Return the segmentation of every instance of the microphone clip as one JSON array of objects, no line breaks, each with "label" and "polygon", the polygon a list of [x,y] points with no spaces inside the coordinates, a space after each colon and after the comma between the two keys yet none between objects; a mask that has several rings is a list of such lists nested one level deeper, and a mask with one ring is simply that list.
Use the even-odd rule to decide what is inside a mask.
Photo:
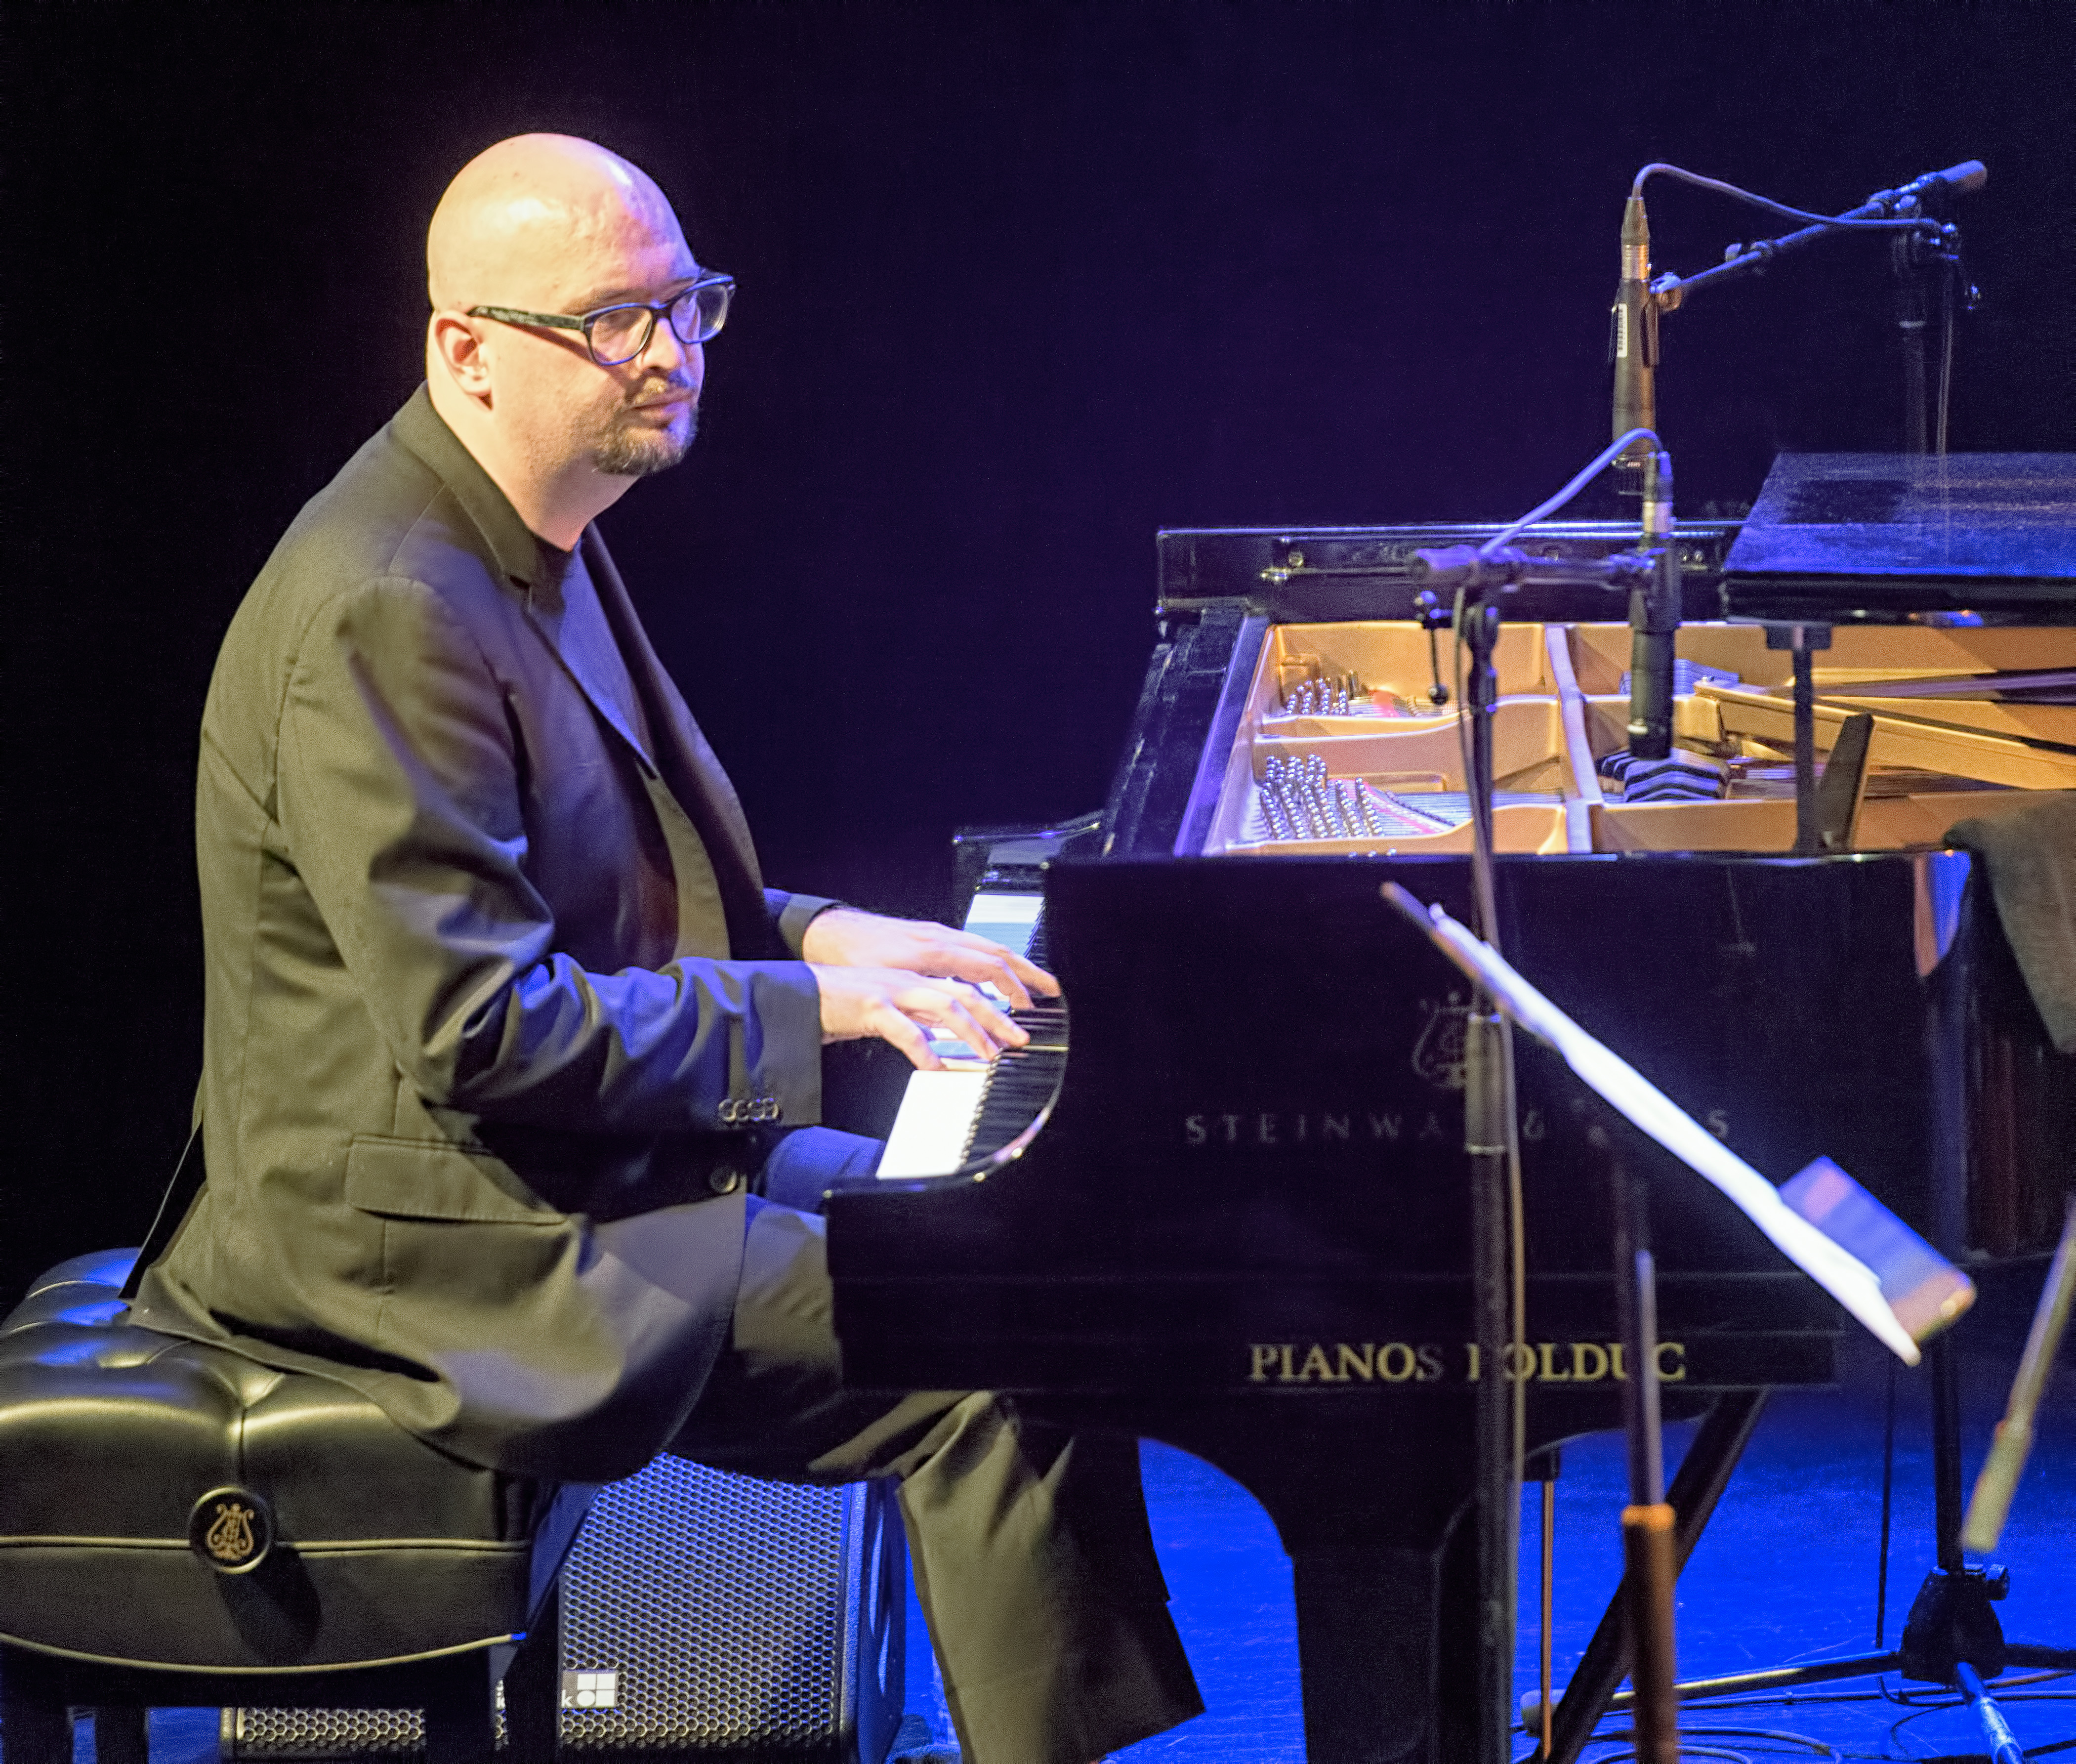
[{"label": "microphone clip", "polygon": [[1535,555],[1509,545],[1487,550],[1479,546],[1460,545],[1417,550],[1412,571],[1439,608],[1440,596],[1462,592],[1467,603],[1526,585],[1592,586],[1624,592],[1646,584],[1655,574],[1661,548],[1655,547],[1591,558]]}]

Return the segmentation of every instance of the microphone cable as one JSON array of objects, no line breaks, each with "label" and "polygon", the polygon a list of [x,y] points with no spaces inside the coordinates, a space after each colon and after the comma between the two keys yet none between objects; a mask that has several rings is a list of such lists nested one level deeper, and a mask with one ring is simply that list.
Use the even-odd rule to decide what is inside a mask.
[{"label": "microphone cable", "polygon": [[1654,176],[1664,176],[1729,197],[1788,220],[1851,229],[1895,231],[1937,225],[1926,216],[1875,218],[1854,218],[1849,215],[1827,215],[1794,207],[1722,181],[1696,174],[1668,163],[1654,162],[1642,168],[1633,181],[1631,194],[1640,197],[1645,181]]},{"label": "microphone cable", "polygon": [[1650,441],[1655,450],[1663,451],[1663,443],[1654,430],[1639,425],[1616,438],[1553,496],[1484,542],[1479,548],[1479,556],[1491,556],[1527,528],[1566,506],[1621,453],[1640,439]]}]

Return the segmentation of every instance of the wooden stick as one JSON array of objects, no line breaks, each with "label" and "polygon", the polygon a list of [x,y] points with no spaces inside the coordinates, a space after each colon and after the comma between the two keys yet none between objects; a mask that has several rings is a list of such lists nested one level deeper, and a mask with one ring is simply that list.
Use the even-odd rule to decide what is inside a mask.
[{"label": "wooden stick", "polygon": [[2032,1444],[2034,1417],[2076,1293],[2076,1199],[2071,1199],[2066,1217],[2063,1232],[2041,1293],[2003,1419],[1997,1426],[1991,1446],[1972,1495],[1961,1536],[1965,1549],[1985,1554],[1996,1547]]},{"label": "wooden stick", "polygon": [[1674,1594],[1676,1576],[1674,1509],[1662,1500],[1655,1505],[1626,1506],[1621,1521],[1634,1650],[1630,1677],[1634,1696],[1634,1717],[1638,1764],[1679,1764],[1674,1633]]},{"label": "wooden stick", "polygon": [[1547,1762],[1551,1757],[1553,1708],[1553,1598],[1555,1478],[1546,1476],[1542,1484],[1540,1540],[1541,1546],[1539,1641],[1538,1644],[1541,1712],[1540,1758]]}]

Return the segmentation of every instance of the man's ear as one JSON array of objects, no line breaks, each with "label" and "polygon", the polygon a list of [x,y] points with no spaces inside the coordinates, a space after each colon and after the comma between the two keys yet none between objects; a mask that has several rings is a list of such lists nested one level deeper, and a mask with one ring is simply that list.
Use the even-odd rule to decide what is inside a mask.
[{"label": "man's ear", "polygon": [[452,309],[437,311],[430,321],[429,355],[443,366],[452,383],[467,396],[488,401],[492,387],[490,367],[477,322]]}]

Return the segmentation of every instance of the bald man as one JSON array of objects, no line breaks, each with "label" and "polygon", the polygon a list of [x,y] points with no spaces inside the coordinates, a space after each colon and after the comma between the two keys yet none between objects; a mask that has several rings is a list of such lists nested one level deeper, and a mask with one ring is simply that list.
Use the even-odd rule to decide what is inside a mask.
[{"label": "bald man", "polygon": [[990,1056],[1025,1036],[978,987],[1023,1004],[1051,978],[987,940],[765,887],[736,797],[646,637],[593,522],[642,475],[675,464],[692,442],[705,361],[733,285],[696,264],[667,201],[639,169],[591,143],[540,135],[500,142],[463,168],[430,229],[426,384],[298,516],[239,609],[221,651],[204,715],[197,814],[206,955],[203,1193],[138,1295],[136,1321],[352,1384],[430,1446],[468,1461],[550,1481],[616,1479],[664,1450],[749,1473],[815,1481],[898,1476],[917,1579],[965,1749],[973,1764],[1074,1764],[1169,1726],[1200,1708],[1148,1537],[1132,1442],[1072,1438],[984,1396],[864,1397],[841,1388],[820,1219],[793,1206],[870,1172],[875,1148],[817,1126],[822,1044],[874,1035],[928,1066],[932,1031]]}]

